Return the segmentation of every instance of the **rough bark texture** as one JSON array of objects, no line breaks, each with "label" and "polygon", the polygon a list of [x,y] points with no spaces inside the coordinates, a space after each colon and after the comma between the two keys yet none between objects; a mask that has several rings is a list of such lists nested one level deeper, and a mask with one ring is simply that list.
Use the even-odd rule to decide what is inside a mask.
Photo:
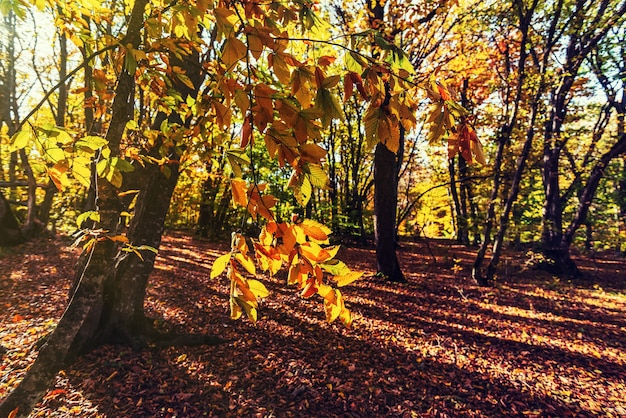
[{"label": "rough bark texture", "polygon": [[[113,241],[105,239],[93,245],[91,250],[81,255],[69,304],[55,329],[41,348],[37,359],[18,386],[0,405],[0,417],[6,416],[17,408],[19,416],[26,416],[41,397],[58,371],[83,347],[87,346],[93,336],[91,330],[99,321],[104,304],[103,298],[105,281],[110,273],[116,250]],[[111,122],[106,138],[114,156],[119,153],[119,146],[129,114],[129,105],[132,99],[133,83],[133,76],[123,71],[119,78],[115,96],[112,106]],[[117,232],[119,216],[122,209],[116,190],[110,183],[103,180],[98,182],[98,198],[97,205],[101,218],[99,227],[112,233]],[[128,34],[125,41],[135,45],[139,45],[140,33],[143,22],[143,13],[148,0],[136,0],[128,26]]]}]

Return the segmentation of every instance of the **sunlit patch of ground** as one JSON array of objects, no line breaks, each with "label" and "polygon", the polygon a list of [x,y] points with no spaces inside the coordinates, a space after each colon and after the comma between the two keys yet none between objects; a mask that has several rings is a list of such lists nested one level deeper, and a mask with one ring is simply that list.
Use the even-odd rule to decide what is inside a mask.
[{"label": "sunlit patch of ground", "polygon": [[[449,242],[402,243],[399,253],[409,283],[400,285],[383,282],[374,276],[374,251],[362,248],[342,249],[340,255],[350,266],[365,270],[364,279],[342,290],[356,320],[352,329],[325,322],[320,300],[301,300],[282,278],[264,278],[271,295],[260,305],[258,324],[229,320],[227,286],[223,279],[209,280],[212,260],[227,247],[194,240],[175,232],[166,237],[148,291],[146,308],[150,315],[161,318],[162,326],[186,331],[216,333],[229,341],[218,347],[151,349],[135,352],[123,347],[104,346],[83,357],[62,373],[32,416],[118,417],[123,416],[193,417],[198,416],[356,417],[515,416],[626,416],[626,291],[624,259],[576,259],[593,277],[583,282],[567,282],[527,268],[523,253],[507,252],[496,288],[478,288],[467,279],[473,251]],[[0,399],[14,387],[35,357],[37,341],[54,327],[66,302],[75,254],[57,240],[41,245],[30,244],[0,258],[0,344],[8,350],[0,364]]]}]

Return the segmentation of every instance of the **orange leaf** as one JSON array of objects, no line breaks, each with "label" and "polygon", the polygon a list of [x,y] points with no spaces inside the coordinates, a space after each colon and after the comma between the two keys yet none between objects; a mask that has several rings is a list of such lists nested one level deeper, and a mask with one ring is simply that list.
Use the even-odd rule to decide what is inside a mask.
[{"label": "orange leaf", "polygon": [[247,207],[248,205],[247,185],[245,180],[238,178],[233,178],[231,181],[232,195],[234,203],[238,205],[243,207]]},{"label": "orange leaf", "polygon": [[316,221],[309,219],[305,219],[300,225],[304,231],[304,233],[312,239],[319,241],[325,241],[328,239],[328,235],[331,231],[328,227]]},{"label": "orange leaf", "polygon": [[241,139],[240,148],[245,148],[249,143],[252,136],[252,125],[250,121],[250,115],[245,118],[242,128]]},{"label": "orange leaf", "polygon": [[332,56],[321,56],[318,60],[318,65],[323,66],[327,66],[333,63],[336,59],[336,57]]}]

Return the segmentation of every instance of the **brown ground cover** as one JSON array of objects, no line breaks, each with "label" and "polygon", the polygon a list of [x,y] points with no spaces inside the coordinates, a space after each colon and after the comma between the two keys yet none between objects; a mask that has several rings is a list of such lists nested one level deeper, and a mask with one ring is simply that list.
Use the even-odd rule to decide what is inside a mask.
[{"label": "brown ground cover", "polygon": [[[194,417],[198,416],[323,417],[553,416],[557,417],[626,416],[626,260],[615,257],[576,257],[589,279],[574,283],[557,279],[526,266],[527,254],[509,251],[503,261],[501,277],[494,288],[478,288],[467,279],[474,251],[447,241],[403,242],[399,253],[408,284],[386,283],[374,276],[374,252],[369,248],[344,248],[339,256],[351,266],[367,271],[363,279],[342,290],[356,319],[353,329],[326,323],[319,300],[302,300],[278,278],[265,280],[272,294],[260,306],[258,324],[230,320],[225,280],[208,280],[212,259],[225,251],[225,246],[193,240],[183,233],[170,233],[166,238],[148,291],[147,310],[153,316],[162,318],[162,326],[184,331],[213,333],[229,340],[218,347],[178,347],[133,351],[125,347],[104,346],[83,357],[58,375],[54,385],[31,416],[124,417]],[[64,308],[76,253],[59,238],[6,250],[0,256],[0,345],[6,349],[0,364],[0,399],[14,387],[35,357],[37,340],[53,329]]]}]

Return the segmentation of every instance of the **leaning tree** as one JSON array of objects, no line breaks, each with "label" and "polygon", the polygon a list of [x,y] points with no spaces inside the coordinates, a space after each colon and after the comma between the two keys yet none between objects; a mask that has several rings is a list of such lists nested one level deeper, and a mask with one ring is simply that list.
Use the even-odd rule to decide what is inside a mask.
[{"label": "leaning tree", "polygon": [[[323,224],[295,216],[289,221],[277,219],[273,211],[276,199],[260,181],[251,148],[261,141],[279,166],[291,172],[289,184],[297,201],[306,206],[314,187],[325,187],[328,179],[322,166],[326,151],[318,145],[331,121],[342,117],[336,86],[343,80],[345,96],[353,94],[354,88],[370,104],[366,130],[371,143],[398,141],[401,120],[410,119],[414,109],[410,73],[397,63],[405,58],[399,48],[385,41],[379,57],[340,45],[329,38],[330,26],[318,17],[313,1],[275,2],[158,2],[135,0],[127,17],[104,22],[121,32],[96,39],[67,35],[81,46],[85,61],[66,75],[71,78],[84,69],[94,77],[92,88],[98,100],[90,100],[106,127],[106,135],[74,135],[58,127],[40,127],[25,123],[12,139],[15,149],[36,145],[49,160],[48,174],[60,188],[69,181],[68,172],[80,177],[93,188],[91,209],[80,215],[82,253],[77,265],[69,303],[54,331],[46,338],[32,367],[11,394],[0,405],[0,415],[26,415],[41,397],[56,373],[76,356],[102,344],[115,343],[140,348],[148,344],[212,344],[220,341],[216,336],[165,334],[155,329],[143,310],[146,288],[160,243],[165,218],[180,169],[198,142],[206,143],[205,148],[218,147],[224,140],[223,132],[236,128],[240,145],[227,151],[233,203],[243,207],[260,228],[260,235],[252,241],[234,232],[231,251],[214,261],[211,278],[224,274],[230,282],[231,316],[236,319],[243,315],[256,321],[259,298],[269,295],[263,283],[255,279],[258,270],[274,274],[281,268],[288,269],[287,283],[296,287],[303,297],[321,297],[328,322],[338,319],[349,326],[351,317],[339,289],[361,276],[336,258],[338,246],[326,246],[330,230]],[[84,27],[80,34],[90,33],[90,24],[99,17],[84,18],[86,7],[78,2],[60,5]],[[439,114],[447,116],[453,103],[447,93],[432,84]],[[339,55],[350,62],[347,70],[330,66]],[[453,129],[453,120],[448,116],[438,133]],[[107,63],[113,68],[108,73],[96,66]],[[373,32],[364,32],[354,37],[376,37]],[[22,8],[24,3],[14,3],[11,7]]]}]

